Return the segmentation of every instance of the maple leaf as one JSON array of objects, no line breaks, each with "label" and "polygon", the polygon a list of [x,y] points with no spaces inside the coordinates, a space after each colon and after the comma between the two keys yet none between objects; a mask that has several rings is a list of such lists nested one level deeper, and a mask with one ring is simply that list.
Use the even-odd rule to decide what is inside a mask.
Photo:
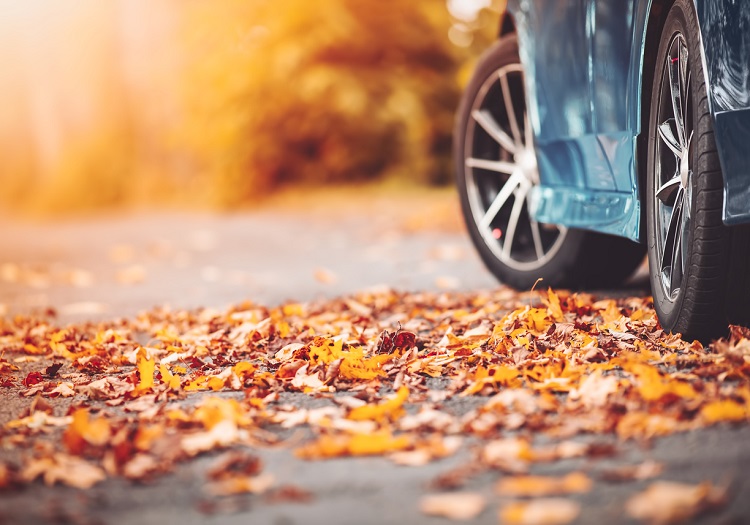
[{"label": "maple leaf", "polygon": [[137,354],[137,366],[139,374],[139,381],[131,395],[136,397],[150,391],[154,385],[155,360],[147,354],[146,349],[140,348]]}]

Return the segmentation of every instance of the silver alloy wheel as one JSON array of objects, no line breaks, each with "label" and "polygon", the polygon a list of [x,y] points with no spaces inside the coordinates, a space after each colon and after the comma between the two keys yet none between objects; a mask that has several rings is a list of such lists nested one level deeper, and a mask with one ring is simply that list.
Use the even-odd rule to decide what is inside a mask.
[{"label": "silver alloy wheel", "polygon": [[[540,182],[533,142],[533,135],[526,111],[523,92],[523,72],[521,64],[510,64],[499,69],[484,82],[473,103],[465,137],[465,162],[468,199],[474,221],[486,245],[497,259],[510,268],[523,271],[532,271],[542,267],[554,256],[563,244],[568,230],[564,227],[537,223],[529,213],[529,201],[531,189]],[[519,125],[518,108],[523,108],[520,115],[524,125]]]},{"label": "silver alloy wheel", "polygon": [[660,83],[658,119],[658,140],[656,145],[655,188],[656,249],[662,286],[666,296],[674,301],[683,285],[689,242],[688,235],[691,216],[692,188],[692,172],[690,158],[693,135],[692,124],[692,102],[690,84],[690,70],[688,66],[688,49],[684,36],[678,33],[673,38],[669,46],[666,68]]}]

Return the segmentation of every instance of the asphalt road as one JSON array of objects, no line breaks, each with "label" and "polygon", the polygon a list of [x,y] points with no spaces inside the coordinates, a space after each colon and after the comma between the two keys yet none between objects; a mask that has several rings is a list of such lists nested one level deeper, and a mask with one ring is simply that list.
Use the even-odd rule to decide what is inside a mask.
[{"label": "asphalt road", "polygon": [[[370,202],[359,211],[351,207],[311,214],[300,210],[269,210],[222,216],[194,213],[154,213],[38,224],[0,221],[0,314],[56,310],[60,322],[128,316],[154,306],[222,308],[244,300],[269,305],[289,299],[304,301],[384,285],[404,290],[460,289],[476,290],[496,287],[494,279],[485,271],[460,228],[445,227],[445,220],[416,221],[398,205],[393,209]],[[242,496],[208,501],[202,491],[205,469],[216,459],[215,454],[178,467],[176,472],[145,485],[110,479],[87,491],[36,484],[19,492],[0,493],[0,523],[146,524],[150,523],[303,524],[440,524],[448,521],[419,513],[418,498],[431,492],[428,485],[435,476],[466,461],[468,452],[421,467],[399,467],[383,459],[345,459],[311,463],[294,458],[289,449],[259,451],[267,468],[280,483],[292,483],[313,493],[311,502],[274,504],[258,496]],[[661,479],[698,483],[730,484],[730,503],[719,513],[698,518],[695,523],[750,524],[750,428],[717,427],[655,440],[649,446],[634,443],[616,444],[619,454],[612,459],[565,461],[533,467],[532,473],[562,473],[581,468],[594,473],[608,466],[652,458],[667,464]],[[577,524],[630,523],[622,511],[625,499],[646,487],[646,481],[617,484],[597,482],[592,492],[576,498],[585,505]],[[488,495],[489,506],[473,523],[498,523],[497,510],[503,501],[491,491],[498,474],[483,474],[469,482],[467,489]],[[0,394],[0,421],[16,417],[30,401]],[[646,293],[642,274],[626,289],[601,292],[601,296]],[[462,414],[485,400],[478,398],[451,401],[451,410]],[[297,393],[287,400],[301,406],[322,402]],[[431,209],[444,211],[456,213],[450,206]],[[1,456],[12,457],[15,451],[5,449]]]}]

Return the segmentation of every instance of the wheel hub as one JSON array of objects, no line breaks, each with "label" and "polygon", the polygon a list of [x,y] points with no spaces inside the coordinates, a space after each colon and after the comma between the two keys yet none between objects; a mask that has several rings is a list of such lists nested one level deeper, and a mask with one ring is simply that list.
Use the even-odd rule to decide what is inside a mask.
[{"label": "wheel hub", "polygon": [[539,184],[539,175],[536,157],[533,151],[527,148],[524,148],[513,156],[519,171],[528,181],[534,185]]}]

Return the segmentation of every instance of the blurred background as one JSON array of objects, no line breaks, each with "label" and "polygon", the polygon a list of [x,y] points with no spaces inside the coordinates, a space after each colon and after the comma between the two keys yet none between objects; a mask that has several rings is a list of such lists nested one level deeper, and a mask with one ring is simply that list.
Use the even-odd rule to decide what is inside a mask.
[{"label": "blurred background", "polygon": [[452,183],[450,148],[453,118],[460,93],[480,52],[494,39],[504,0],[278,0],[72,0],[0,0],[0,205],[4,213],[43,216],[138,207],[167,207],[220,210],[250,207],[285,189],[364,183],[444,185]]},{"label": "blurred background", "polygon": [[460,94],[477,58],[495,37],[504,0],[83,0],[0,0],[0,317],[22,313],[57,315],[59,322],[133,314],[156,305],[221,308],[247,299],[267,304],[339,295],[381,285],[406,290],[473,290],[497,286],[476,255],[463,228],[451,167],[451,132]]}]

